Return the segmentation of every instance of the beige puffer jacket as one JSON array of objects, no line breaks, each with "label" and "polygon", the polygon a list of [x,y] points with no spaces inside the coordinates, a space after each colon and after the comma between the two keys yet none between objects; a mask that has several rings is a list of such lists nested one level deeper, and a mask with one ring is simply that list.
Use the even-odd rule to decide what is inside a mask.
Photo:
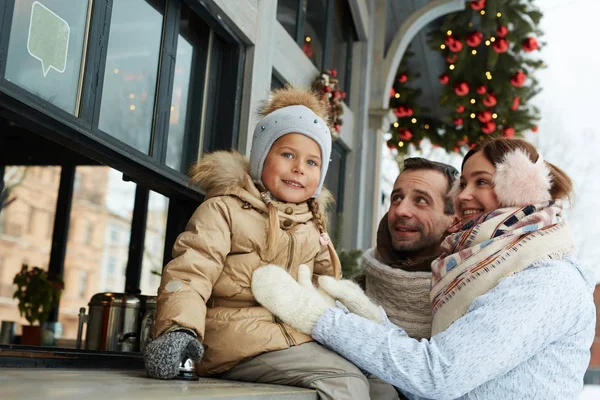
[{"label": "beige puffer jacket", "polygon": [[[247,159],[237,152],[217,152],[204,157],[196,167],[191,181],[199,184],[207,193],[206,199],[197,209],[189,221],[184,232],[179,235],[173,247],[173,259],[164,269],[158,295],[155,334],[159,336],[175,326],[193,329],[204,344],[205,350],[202,362],[196,365],[196,374],[203,375],[225,372],[246,358],[311,341],[310,337],[277,320],[271,313],[256,302],[251,291],[251,279],[253,271],[263,265],[271,263],[284,267],[296,278],[299,264],[307,264],[314,274],[341,277],[339,262],[332,262],[328,246],[320,245],[318,228],[306,203],[300,204],[273,202],[277,208],[280,227],[274,259],[265,260],[268,222],[268,209],[248,174],[249,166]],[[325,209],[330,195],[324,190],[318,198],[321,210]]]}]

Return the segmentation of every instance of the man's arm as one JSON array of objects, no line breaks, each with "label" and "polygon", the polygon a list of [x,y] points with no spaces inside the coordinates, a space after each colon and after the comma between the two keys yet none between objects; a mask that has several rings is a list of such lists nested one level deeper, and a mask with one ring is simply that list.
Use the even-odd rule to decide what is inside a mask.
[{"label": "man's arm", "polygon": [[501,281],[493,290],[477,298],[467,314],[453,324],[446,330],[430,339],[418,341],[409,337],[403,330],[389,323],[379,325],[352,314],[345,314],[341,309],[329,309],[317,322],[312,333],[314,338],[340,354],[361,368],[414,395],[433,399],[455,399],[488,381],[504,374],[523,362],[563,335],[579,320],[584,301],[579,301],[583,294],[587,296],[587,289],[577,270],[571,265],[561,261],[553,261],[542,267],[531,268]]}]

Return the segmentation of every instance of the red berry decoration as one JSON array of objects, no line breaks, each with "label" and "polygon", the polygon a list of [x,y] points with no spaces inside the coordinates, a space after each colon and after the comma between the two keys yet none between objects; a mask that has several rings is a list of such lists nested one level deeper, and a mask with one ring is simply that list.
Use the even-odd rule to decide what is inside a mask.
[{"label": "red berry decoration", "polygon": [[458,57],[457,53],[452,55],[450,57],[450,55],[446,57],[446,62],[450,64],[455,63],[457,61]]},{"label": "red berry decoration", "polygon": [[492,46],[494,50],[498,53],[504,53],[508,51],[509,47],[508,42],[505,38],[499,38],[494,41],[494,42]]},{"label": "red berry decoration", "polygon": [[482,95],[486,93],[487,92],[487,88],[483,85],[482,85],[478,87],[477,88],[476,90],[478,94]]},{"label": "red berry decoration", "polygon": [[506,127],[508,128],[503,129],[502,133],[504,138],[512,138],[515,136],[515,132],[514,128],[510,127]]},{"label": "red berry decoration", "polygon": [[401,74],[398,79],[399,82],[402,83],[406,83],[408,79],[408,76],[405,74]]},{"label": "red berry decoration", "polygon": [[516,87],[520,87],[524,84],[527,77],[523,71],[518,71],[516,74],[511,77],[510,81],[512,85]]},{"label": "red berry decoration", "polygon": [[477,116],[480,121],[480,122],[485,123],[490,122],[492,119],[492,114],[490,111],[486,110],[487,111],[479,112],[478,115],[479,116]]},{"label": "red berry decoration", "polygon": [[539,126],[535,125],[531,128],[531,131],[535,133],[536,132],[538,132],[538,127]]},{"label": "red berry decoration", "polygon": [[520,98],[518,97],[514,97],[513,100],[512,104],[510,108],[511,110],[515,111],[519,108],[520,104]]},{"label": "red berry decoration", "polygon": [[462,118],[458,118],[454,120],[454,124],[457,126],[462,126],[463,124],[463,120]]},{"label": "red berry decoration", "polygon": [[458,143],[456,143],[458,146],[462,146],[467,144],[469,140],[467,136],[464,137],[464,138],[456,142]]},{"label": "red berry decoration", "polygon": [[457,105],[456,111],[457,113],[461,113],[465,111],[465,107],[463,105],[459,105],[458,107]]},{"label": "red berry decoration", "polygon": [[450,44],[448,46],[451,52],[457,53],[459,52],[463,49],[463,45],[461,41],[459,40],[455,40]]},{"label": "red berry decoration", "polygon": [[331,69],[330,73],[332,77],[336,77],[337,75],[337,70],[335,69]]},{"label": "red berry decoration", "polygon": [[469,87],[467,83],[463,81],[456,85],[454,89],[456,94],[459,96],[464,96],[468,94],[469,92]]},{"label": "red berry decoration", "polygon": [[522,44],[524,52],[531,52],[536,50],[540,48],[536,39],[532,37],[529,37],[524,40]]},{"label": "red berry decoration", "polygon": [[499,27],[498,28],[496,32],[496,33],[498,37],[503,38],[508,34],[508,28],[505,26],[503,25]]},{"label": "red berry decoration", "polygon": [[485,7],[486,3],[486,0],[479,0],[477,1],[472,1],[470,4],[472,9],[477,11],[481,10]]},{"label": "red berry decoration", "polygon": [[471,47],[476,47],[480,45],[483,39],[483,35],[480,31],[476,31],[468,34],[465,40],[467,44]]},{"label": "red berry decoration", "polygon": [[497,103],[497,99],[494,94],[488,94],[484,100],[482,102],[483,105],[489,108],[494,107]]},{"label": "red berry decoration", "polygon": [[443,84],[447,84],[449,81],[449,76],[446,74],[442,74],[439,78],[440,83]]},{"label": "red berry decoration", "polygon": [[481,129],[483,133],[488,134],[488,135],[493,133],[496,129],[496,123],[493,121],[488,121],[490,122],[483,123]]},{"label": "red berry decoration", "polygon": [[392,87],[390,90],[390,97],[394,97],[396,93],[395,89]]},{"label": "red berry decoration", "polygon": [[409,141],[413,136],[411,132],[407,129],[404,129],[400,131],[399,135],[400,139],[404,140],[405,141]]}]

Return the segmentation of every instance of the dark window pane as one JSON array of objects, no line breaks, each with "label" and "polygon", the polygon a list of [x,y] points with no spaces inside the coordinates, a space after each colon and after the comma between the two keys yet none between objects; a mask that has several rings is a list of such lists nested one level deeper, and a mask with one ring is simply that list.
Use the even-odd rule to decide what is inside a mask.
[{"label": "dark window pane", "polygon": [[[170,115],[166,161],[167,166],[185,173],[189,166],[190,161],[196,159],[201,138],[200,122],[203,117],[202,108],[202,97],[204,89],[205,70],[208,57],[208,46],[210,30],[207,26],[187,5],[183,3],[181,12],[180,33],[178,37],[173,90]],[[187,157],[184,153],[184,149],[190,153]]]},{"label": "dark window pane", "polygon": [[289,34],[296,40],[297,12],[298,2],[301,0],[278,0],[277,7],[277,19],[282,25]]},{"label": "dark window pane", "polygon": [[330,18],[330,22],[328,26],[328,37],[327,52],[324,57],[325,61],[324,69],[336,69],[338,74],[337,77],[339,84],[339,88],[344,91],[348,91],[350,82],[349,74],[351,61],[349,51],[349,47],[352,43],[354,34],[353,23],[347,1],[343,0],[334,0],[332,9],[333,13]]},{"label": "dark window pane", "polygon": [[153,116],[164,10],[153,1],[137,0],[115,0],[113,4],[103,88],[99,124],[100,129],[145,153],[149,153],[149,148]]},{"label": "dark window pane", "polygon": [[304,35],[305,37],[303,49],[305,53],[311,60],[316,67],[320,70],[324,68],[329,68],[331,67],[323,64],[323,48],[325,40],[327,0],[310,0],[307,4],[307,10],[306,19],[304,27]]}]

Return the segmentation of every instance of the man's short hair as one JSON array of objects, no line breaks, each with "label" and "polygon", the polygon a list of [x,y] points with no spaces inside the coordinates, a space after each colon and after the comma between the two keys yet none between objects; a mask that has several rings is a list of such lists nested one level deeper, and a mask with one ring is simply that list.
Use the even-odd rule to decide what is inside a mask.
[{"label": "man's short hair", "polygon": [[444,198],[444,210],[445,214],[450,215],[454,214],[454,200],[448,195],[454,183],[459,176],[458,170],[452,166],[444,163],[433,161],[419,157],[412,157],[404,159],[403,167],[401,173],[408,170],[432,170],[441,172],[446,178],[448,184]]}]

